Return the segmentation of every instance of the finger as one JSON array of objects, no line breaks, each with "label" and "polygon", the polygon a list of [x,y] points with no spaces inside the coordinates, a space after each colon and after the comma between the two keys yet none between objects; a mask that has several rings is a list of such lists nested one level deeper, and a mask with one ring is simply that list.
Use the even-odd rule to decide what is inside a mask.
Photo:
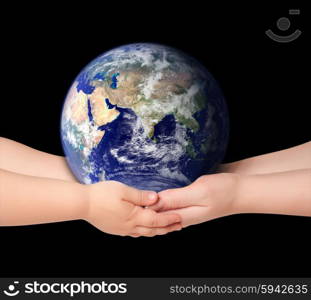
[{"label": "finger", "polygon": [[[215,218],[214,216],[209,216],[209,212],[207,207],[193,206],[189,206],[191,207],[182,208],[174,210],[170,210],[169,213],[175,213],[179,214],[182,220],[181,223],[183,227],[185,227],[196,224],[202,223]],[[166,214],[169,212],[161,212],[158,214]]]},{"label": "finger", "polygon": [[135,238],[139,237],[139,234],[135,233],[131,234],[128,236]]},{"label": "finger", "polygon": [[126,187],[124,191],[123,200],[130,202],[133,204],[141,206],[149,206],[154,204],[158,199],[158,195],[157,193],[153,191],[149,191],[141,190],[130,187]]},{"label": "finger", "polygon": [[193,187],[194,186],[190,185],[189,186],[181,188],[165,190],[161,192],[158,193],[159,201],[153,205],[149,206],[150,209],[157,211],[162,211],[180,208],[196,205],[198,205],[197,201],[196,192],[193,188]]},{"label": "finger", "polygon": [[182,225],[179,223],[175,223],[177,224],[173,224],[166,227],[158,228],[152,228],[141,226],[136,226],[135,236],[136,235],[150,237],[152,237],[158,235],[163,235],[173,231],[177,231],[182,229]]},{"label": "finger", "polygon": [[181,222],[181,217],[176,213],[172,213],[160,214],[153,211],[148,208],[146,208],[141,211],[138,215],[136,220],[138,225],[148,227],[165,227],[172,224]]}]

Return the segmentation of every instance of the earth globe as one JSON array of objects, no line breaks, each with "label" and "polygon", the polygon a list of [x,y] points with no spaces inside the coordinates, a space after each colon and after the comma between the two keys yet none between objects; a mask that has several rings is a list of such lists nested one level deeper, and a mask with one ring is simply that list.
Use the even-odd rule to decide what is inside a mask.
[{"label": "earth globe", "polygon": [[187,186],[201,175],[212,173],[223,158],[227,145],[229,128],[227,107],[222,93],[216,81],[203,65],[194,58],[179,50],[165,45],[146,43],[137,43],[117,47],[102,54],[86,66],[75,79],[70,88],[64,102],[61,119],[61,140],[68,164],[76,178],[82,183],[91,184],[106,180],[115,180],[136,188],[156,191]]}]

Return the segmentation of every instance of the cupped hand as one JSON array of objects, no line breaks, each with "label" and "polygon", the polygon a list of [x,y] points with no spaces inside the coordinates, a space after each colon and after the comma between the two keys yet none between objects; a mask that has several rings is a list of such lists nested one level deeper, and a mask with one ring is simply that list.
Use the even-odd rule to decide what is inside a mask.
[{"label": "cupped hand", "polygon": [[88,190],[88,202],[83,219],[84,219],[102,231],[108,233],[124,236],[128,235],[134,237],[145,236],[149,237],[157,235],[162,235],[172,231],[181,230],[181,217],[176,212],[162,213],[158,213],[146,207],[154,204],[158,201],[158,197],[157,193],[150,191],[144,191],[133,188],[116,181],[106,181],[86,186]]},{"label": "cupped hand", "polygon": [[238,175],[229,173],[218,173],[220,174],[204,175],[199,178],[187,187],[166,190],[159,193],[159,201],[148,208],[158,212],[163,212],[178,213],[182,218],[182,226],[185,227],[235,213],[236,212],[235,203],[235,196],[238,183]]}]

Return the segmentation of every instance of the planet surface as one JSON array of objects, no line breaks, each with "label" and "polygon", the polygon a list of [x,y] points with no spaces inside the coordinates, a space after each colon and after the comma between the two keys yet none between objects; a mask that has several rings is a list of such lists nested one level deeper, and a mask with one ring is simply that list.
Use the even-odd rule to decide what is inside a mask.
[{"label": "planet surface", "polygon": [[85,67],[73,82],[64,103],[61,119],[61,139],[67,161],[73,173],[81,183],[90,184],[106,180],[115,180],[136,188],[158,191],[186,186],[202,175],[212,173],[223,158],[227,146],[229,127],[227,107],[222,93],[216,81],[203,65],[192,57],[174,48],[158,44],[138,43],[118,47],[104,53]]}]

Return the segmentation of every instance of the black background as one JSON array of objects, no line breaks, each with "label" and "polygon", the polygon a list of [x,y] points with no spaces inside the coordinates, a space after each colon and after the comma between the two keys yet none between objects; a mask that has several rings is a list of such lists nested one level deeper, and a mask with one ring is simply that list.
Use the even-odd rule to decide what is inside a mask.
[{"label": "black background", "polygon": [[[166,44],[179,48],[200,60],[217,79],[225,95],[229,109],[231,130],[226,162],[287,148],[310,140],[310,112],[308,108],[310,96],[307,39],[309,33],[303,23],[307,13],[301,6],[285,5],[273,8],[269,5],[248,5],[216,8],[202,5],[197,2],[173,4],[146,1],[140,5],[133,3],[125,6],[121,3],[107,4],[98,7],[90,3],[76,4],[69,9],[48,6],[24,7],[3,10],[2,14],[8,16],[3,25],[1,71],[6,78],[2,80],[1,99],[1,135],[40,150],[63,156],[59,133],[60,116],[63,101],[72,82],[81,69],[99,54],[113,47],[134,42],[153,42]],[[266,215],[236,215],[208,222],[164,236],[137,239],[107,235],[83,221],[10,228],[0,228],[0,276],[6,276],[181,276],[311,276],[310,239],[311,219],[302,217]],[[272,41],[263,33],[270,28],[276,33],[285,35],[299,28],[303,33],[300,38],[292,43],[280,44]],[[301,8],[301,16],[291,16],[292,25],[287,33],[280,32],[275,25],[277,19],[288,15],[288,8]]]}]

